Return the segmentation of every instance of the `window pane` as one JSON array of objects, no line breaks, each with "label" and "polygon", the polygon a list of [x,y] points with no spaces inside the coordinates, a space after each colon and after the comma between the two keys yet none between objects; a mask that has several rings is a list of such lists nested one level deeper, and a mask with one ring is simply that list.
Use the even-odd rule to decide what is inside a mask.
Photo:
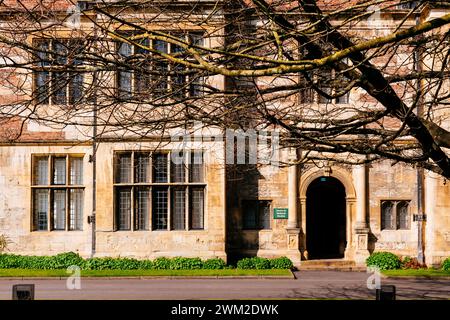
[{"label": "window pane", "polygon": [[58,41],[54,40],[53,43],[53,49],[52,51],[54,60],[57,65],[63,65],[67,64],[68,49],[66,41]]},{"label": "window pane", "polygon": [[122,189],[118,189],[117,196],[117,226],[118,230],[131,230],[131,189],[124,189],[120,188]]},{"label": "window pane", "polygon": [[44,67],[45,66],[49,66],[50,64],[50,56],[49,52],[50,48],[50,40],[39,40],[37,41],[36,42],[36,47],[38,51],[37,54],[38,62],[38,66]]},{"label": "window pane", "polygon": [[189,36],[189,40],[191,44],[198,46],[203,46],[204,44],[203,33],[190,33]]},{"label": "window pane", "polygon": [[156,73],[160,76],[155,77],[155,90],[161,94],[165,94],[167,93],[168,83],[168,64],[160,61],[155,63],[155,69]]},{"label": "window pane", "polygon": [[190,168],[189,181],[195,183],[202,182],[204,181],[203,172],[204,169],[203,164],[203,153],[201,152],[192,152],[191,155]]},{"label": "window pane", "polygon": [[[156,72],[159,76],[155,78],[155,90],[159,92],[161,94],[165,94],[167,90],[168,86],[168,65],[167,63],[162,61],[157,61],[159,62],[155,62],[154,68]],[[153,49],[154,49],[162,53],[168,53],[168,45],[166,42],[159,40],[154,40],[153,43]]]},{"label": "window pane", "polygon": [[55,104],[59,104],[61,105],[66,104],[68,78],[66,73],[62,72],[56,72],[52,73],[52,103]]},{"label": "window pane", "polygon": [[199,74],[194,74],[189,76],[189,95],[192,97],[198,97],[202,95],[204,91],[204,86],[203,88],[204,82],[204,78]]},{"label": "window pane", "polygon": [[125,153],[127,154],[119,154],[117,157],[117,164],[116,170],[117,168],[116,182],[121,183],[131,183],[132,173],[131,154],[129,153]]},{"label": "window pane", "polygon": [[131,89],[132,91],[131,85],[132,73],[130,72],[129,72],[122,71],[118,72],[118,84],[119,96],[122,98],[129,98],[131,95]]},{"label": "window pane", "polygon": [[258,208],[257,201],[244,201],[243,204],[243,228],[246,229],[257,229],[258,227],[258,218],[257,216],[258,212]]},{"label": "window pane", "polygon": [[130,44],[126,43],[119,43],[118,46],[118,52],[121,57],[124,58],[130,57],[132,54],[132,47]]},{"label": "window pane", "polygon": [[185,95],[186,89],[185,91],[186,82],[185,67],[181,65],[172,65],[172,71],[176,74],[172,76],[171,77],[171,83],[173,95],[180,98],[184,97]]},{"label": "window pane", "polygon": [[135,153],[135,159],[134,157],[135,165],[135,182],[137,183],[141,183],[150,182],[150,177],[151,173],[150,166],[150,157],[148,153]]},{"label": "window pane", "polygon": [[172,188],[171,200],[172,220],[172,228],[175,230],[185,230],[185,216],[186,210],[185,212],[186,204],[186,188]]},{"label": "window pane", "polygon": [[80,103],[83,97],[83,82],[84,78],[82,73],[76,73],[71,75],[69,86],[69,99],[70,104],[73,104]]},{"label": "window pane", "polygon": [[190,190],[190,213],[191,229],[204,229],[204,187],[191,187]]},{"label": "window pane", "polygon": [[70,184],[73,185],[82,185],[83,183],[83,158],[70,157]]},{"label": "window pane", "polygon": [[148,230],[148,222],[150,206],[150,191],[148,187],[139,188],[135,189],[135,230]]},{"label": "window pane", "polygon": [[47,230],[48,226],[48,220],[47,222],[48,212],[48,189],[34,189],[33,206],[34,210],[33,219],[33,230],[38,231]]},{"label": "window pane", "polygon": [[[151,85],[150,66],[150,58],[149,51],[143,48],[136,46],[135,49],[135,54],[138,55],[139,62],[135,65],[140,69],[135,72],[135,91],[139,94],[143,94],[148,93]],[[150,43],[149,39],[144,39],[140,41],[143,46],[148,47]]]},{"label": "window pane", "polygon": [[49,103],[50,85],[49,80],[50,82],[50,77],[49,72],[36,72],[35,75],[35,83],[36,89],[35,93],[36,101],[37,104],[47,104]]},{"label": "window pane", "polygon": [[83,212],[83,190],[79,189],[71,189],[70,192],[70,213],[69,230],[82,230]]},{"label": "window pane", "polygon": [[66,216],[66,191],[64,190],[54,190],[53,193],[53,229],[56,230],[65,230]]},{"label": "window pane", "polygon": [[263,229],[270,229],[270,217],[271,219],[270,210],[270,202],[268,201],[259,201],[259,216],[260,228]]},{"label": "window pane", "polygon": [[400,229],[409,229],[409,216],[408,209],[409,203],[405,201],[404,201],[397,203],[397,228]]},{"label": "window pane", "polygon": [[[131,85],[132,74],[131,72],[123,71],[119,71],[117,74],[117,80],[119,93],[119,97],[126,98],[130,97],[131,91],[132,90]],[[119,54],[124,60],[132,55],[132,46],[129,44],[125,43],[121,43],[119,44],[118,45],[118,52]]]},{"label": "window pane", "polygon": [[153,193],[152,210],[152,214],[153,220],[152,222],[154,230],[167,230],[168,222],[168,188],[154,188]]},{"label": "window pane", "polygon": [[[171,168],[171,182],[185,182],[186,180],[186,167],[184,159],[185,159],[185,155],[183,151],[174,150],[171,155],[172,155]],[[180,162],[182,163],[177,163]]]},{"label": "window pane", "polygon": [[382,212],[381,223],[381,227],[382,231],[384,229],[389,230],[394,229],[393,222],[393,203],[390,201],[383,201],[382,204],[381,208]]},{"label": "window pane", "polygon": [[48,167],[48,157],[37,157],[35,158],[34,177],[34,184],[37,185],[48,185],[48,174],[49,176]]},{"label": "window pane", "polygon": [[167,42],[165,42],[161,40],[154,40],[153,43],[153,49],[154,49],[162,53],[168,53],[168,46]]},{"label": "window pane", "polygon": [[153,156],[153,182],[158,183],[164,183],[168,182],[168,167],[168,155],[166,154],[159,153],[155,153]]},{"label": "window pane", "polygon": [[62,185],[66,184],[66,158],[64,157],[56,157],[58,158],[54,158],[53,167],[53,184],[58,185]]}]

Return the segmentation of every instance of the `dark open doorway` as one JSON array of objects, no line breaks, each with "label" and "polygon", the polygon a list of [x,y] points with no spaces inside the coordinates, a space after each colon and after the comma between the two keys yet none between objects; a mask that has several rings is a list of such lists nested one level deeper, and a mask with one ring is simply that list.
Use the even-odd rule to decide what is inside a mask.
[{"label": "dark open doorway", "polygon": [[306,242],[309,259],[326,259],[343,258],[346,244],[346,199],[345,189],[341,182],[337,179],[332,177],[320,177],[313,181],[309,186],[307,190],[306,217]]}]

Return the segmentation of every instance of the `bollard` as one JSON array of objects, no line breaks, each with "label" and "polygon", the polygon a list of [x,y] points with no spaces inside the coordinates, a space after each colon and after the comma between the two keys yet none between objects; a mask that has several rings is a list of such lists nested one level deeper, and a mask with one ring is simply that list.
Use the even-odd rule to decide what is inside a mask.
[{"label": "bollard", "polygon": [[13,285],[12,295],[12,299],[15,300],[34,300],[34,293],[35,285],[33,284],[19,284],[17,285]]},{"label": "bollard", "polygon": [[393,285],[383,285],[378,289],[376,289],[376,300],[396,300],[396,287]]}]

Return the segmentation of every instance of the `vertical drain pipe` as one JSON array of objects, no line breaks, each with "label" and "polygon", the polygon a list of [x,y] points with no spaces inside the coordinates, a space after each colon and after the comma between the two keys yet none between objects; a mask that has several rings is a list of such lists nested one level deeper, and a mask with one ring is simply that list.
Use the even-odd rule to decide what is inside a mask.
[{"label": "vertical drain pipe", "polygon": [[[417,214],[416,218],[418,231],[417,233],[418,237],[417,248],[417,259],[419,263],[424,264],[425,260],[424,254],[423,231],[423,223],[425,219],[424,208],[424,169],[420,167],[417,170]],[[423,113],[423,92],[422,81],[419,76],[417,82],[417,93],[419,96],[417,102],[418,104],[417,109],[417,113],[418,117],[422,117]],[[420,47],[416,49],[414,53],[414,68],[416,73],[420,74],[422,72],[421,57],[422,59]],[[416,25],[420,24],[420,13],[416,13]]]},{"label": "vertical drain pipe", "polygon": [[[97,166],[96,156],[97,152],[97,105],[97,96],[98,95],[94,94],[93,105],[93,125],[92,148],[92,153],[91,157],[92,167],[92,214],[90,218],[91,228],[91,257],[94,257],[96,252],[96,194],[97,188],[96,184]],[[93,74],[93,82],[92,86],[93,90],[96,90],[97,80],[98,82],[96,69]],[[94,35],[97,36],[97,26],[94,22]],[[94,9],[95,18],[94,16],[95,22],[97,19],[97,14]],[[94,39],[98,39],[95,36]]]},{"label": "vertical drain pipe", "polygon": [[[96,167],[97,161],[96,163],[97,143],[96,139],[97,137],[97,104],[95,98],[94,102],[93,119],[93,130],[92,153],[91,159],[92,165],[92,213],[90,221],[92,226],[91,227],[92,233],[91,237],[92,237],[91,257],[95,257],[96,247],[96,188]],[[96,82],[96,74],[94,74],[94,86]]]}]

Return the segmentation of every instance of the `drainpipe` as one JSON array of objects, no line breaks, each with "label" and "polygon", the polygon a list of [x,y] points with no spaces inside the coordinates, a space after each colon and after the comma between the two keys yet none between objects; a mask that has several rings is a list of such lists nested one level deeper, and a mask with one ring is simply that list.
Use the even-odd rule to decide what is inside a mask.
[{"label": "drainpipe", "polygon": [[[417,259],[419,263],[424,264],[425,260],[424,253],[423,230],[424,222],[425,218],[424,207],[424,168],[417,168],[417,208],[418,214],[414,217],[417,222],[417,232],[418,236],[417,249]],[[417,110],[417,114],[420,118],[423,114],[423,91],[422,80],[418,78],[417,83],[417,94],[419,95],[418,102]],[[422,71],[421,58],[421,51],[419,47],[418,50],[415,50],[414,57],[414,68],[416,73],[420,73]],[[421,15],[417,14],[416,19],[416,25],[420,24],[420,16]]]},{"label": "drainpipe", "polygon": [[[97,140],[96,142],[97,134],[97,104],[95,100],[94,104],[93,117],[93,129],[92,154],[91,158],[92,166],[92,207],[92,214],[90,218],[92,235],[91,257],[95,257],[96,247],[96,188],[96,166],[96,162]],[[94,80],[96,80],[96,75],[94,75]]]},{"label": "drainpipe", "polygon": [[[97,188],[96,184],[97,166],[96,168],[97,160],[96,162],[97,144],[97,95],[94,95],[93,100],[93,124],[92,147],[92,154],[90,160],[92,163],[92,213],[88,220],[91,224],[91,257],[94,257],[96,252],[96,192]],[[95,90],[97,83],[97,71],[94,71],[93,78],[93,83],[92,87]],[[97,36],[97,27],[95,22],[94,27],[94,35]],[[97,18],[97,13],[94,12],[95,16],[95,21]],[[96,37],[93,38],[96,39]]]}]

